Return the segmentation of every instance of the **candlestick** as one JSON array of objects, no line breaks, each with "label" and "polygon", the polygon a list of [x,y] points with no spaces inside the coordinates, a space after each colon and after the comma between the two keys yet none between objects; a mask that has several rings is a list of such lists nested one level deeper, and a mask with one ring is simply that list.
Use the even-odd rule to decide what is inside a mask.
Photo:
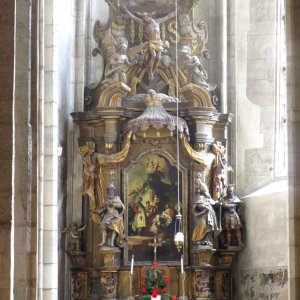
[{"label": "candlestick", "polygon": [[133,272],[134,258],[134,255],[132,255],[131,264],[131,269],[130,273],[132,276]]},{"label": "candlestick", "polygon": [[129,271],[129,297],[128,295],[127,300],[132,300],[136,299],[132,296],[132,287],[133,273],[132,275]]},{"label": "candlestick", "polygon": [[181,254],[181,271],[182,275],[184,271],[183,264],[183,257]]},{"label": "candlestick", "polygon": [[178,300],[188,300],[187,296],[185,294],[185,282],[186,274],[187,273],[183,272],[180,274],[181,282],[181,295],[182,296],[178,297]]}]

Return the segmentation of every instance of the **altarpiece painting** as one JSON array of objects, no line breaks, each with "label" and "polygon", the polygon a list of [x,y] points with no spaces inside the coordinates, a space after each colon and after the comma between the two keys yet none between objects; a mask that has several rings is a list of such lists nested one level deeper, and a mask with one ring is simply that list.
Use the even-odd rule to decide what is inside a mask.
[{"label": "altarpiece painting", "polygon": [[127,208],[126,224],[128,240],[127,247],[127,254],[125,251],[125,259],[129,264],[132,254],[134,254],[137,264],[149,264],[153,258],[153,249],[149,248],[149,244],[155,237],[161,244],[159,251],[159,261],[178,264],[181,255],[175,250],[174,237],[175,220],[178,213],[178,192],[179,194],[179,201],[182,207],[183,191],[182,172],[179,173],[179,190],[178,187],[178,175],[176,161],[170,162],[166,154],[151,152],[140,157],[135,161],[132,162],[130,167],[124,171],[125,187],[125,193],[124,197]]}]

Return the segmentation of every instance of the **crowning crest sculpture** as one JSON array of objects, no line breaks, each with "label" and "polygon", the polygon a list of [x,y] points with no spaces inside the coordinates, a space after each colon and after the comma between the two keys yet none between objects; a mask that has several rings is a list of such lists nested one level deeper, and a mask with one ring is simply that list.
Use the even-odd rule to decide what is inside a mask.
[{"label": "crowning crest sculpture", "polygon": [[[209,75],[203,65],[203,59],[209,59],[209,52],[206,48],[208,33],[205,23],[194,17],[194,7],[199,1],[167,0],[156,1],[136,0],[107,0],[110,10],[108,23],[95,22],[94,37],[98,45],[92,55],[101,55],[104,62],[104,77],[98,85],[86,88],[85,99],[87,104],[85,111],[72,113],[73,120],[79,127],[79,151],[81,155],[83,170],[81,191],[83,196],[83,222],[87,224],[80,240],[80,251],[67,252],[72,259],[73,299],[115,299],[127,297],[128,289],[116,284],[128,277],[124,274],[130,263],[130,258],[134,254],[136,267],[141,271],[141,266],[151,263],[152,254],[147,245],[155,239],[160,246],[159,259],[174,277],[177,273],[176,267],[181,259],[173,241],[174,227],[180,204],[183,221],[183,232],[185,236],[183,251],[185,264],[191,267],[188,272],[192,279],[192,286],[187,297],[199,299],[230,299],[231,283],[231,262],[236,253],[242,249],[242,223],[237,210],[239,204],[227,179],[228,168],[226,155],[227,139],[226,129],[233,116],[218,112],[217,86],[210,81]],[[224,283],[213,284],[224,277]],[[77,241],[73,248],[79,250]],[[214,286],[223,287],[216,290]]]}]

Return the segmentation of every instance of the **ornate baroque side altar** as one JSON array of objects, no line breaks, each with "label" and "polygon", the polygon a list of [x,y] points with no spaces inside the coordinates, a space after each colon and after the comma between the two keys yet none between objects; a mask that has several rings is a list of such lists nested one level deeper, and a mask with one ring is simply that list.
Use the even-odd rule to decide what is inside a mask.
[{"label": "ornate baroque side altar", "polygon": [[[208,38],[206,24],[194,18],[194,7],[198,1],[194,0],[163,1],[135,0],[107,0],[110,10],[108,22],[104,25],[97,21],[94,27],[94,37],[99,47],[93,50],[93,55],[101,55],[105,63],[103,78],[97,86],[86,87],[85,102],[85,111],[72,113],[73,120],[79,127],[80,135],[78,139],[83,168],[82,185],[82,220],[77,220],[63,231],[68,234],[68,255],[71,261],[72,289],[72,299],[127,299],[129,295],[129,273],[132,256],[134,254],[133,293],[141,294],[141,283],[148,265],[153,262],[153,240],[158,247],[158,263],[170,277],[172,294],[181,295],[180,272],[180,258],[183,253],[186,276],[185,288],[188,299],[231,299],[232,281],[232,262],[237,252],[243,250],[242,227],[238,209],[242,202],[234,194],[234,187],[227,179],[230,168],[227,164],[227,128],[232,116],[218,112],[219,101],[215,84],[210,82],[208,75],[202,64],[203,59],[208,59],[209,53],[205,46]],[[176,216],[182,213],[184,242],[181,252],[177,250],[174,240]]]}]

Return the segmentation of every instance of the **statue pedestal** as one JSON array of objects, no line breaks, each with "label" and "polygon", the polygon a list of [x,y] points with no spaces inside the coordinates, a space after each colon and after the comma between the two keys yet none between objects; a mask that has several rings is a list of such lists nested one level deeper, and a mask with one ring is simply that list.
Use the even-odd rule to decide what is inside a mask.
[{"label": "statue pedestal", "polygon": [[112,300],[117,299],[117,288],[116,290],[118,279],[118,270],[120,266],[120,257],[121,251],[118,249],[120,248],[103,246],[99,250],[99,262],[101,270],[100,271],[100,279],[102,296],[101,299],[106,300]]},{"label": "statue pedestal", "polygon": [[241,251],[241,248],[237,247],[233,247],[236,249],[224,250],[219,250],[219,264],[223,267],[230,268],[232,264],[233,260],[237,253]]},{"label": "statue pedestal", "polygon": [[101,268],[110,268],[110,269],[114,268],[118,269],[120,266],[120,256],[121,250],[120,252],[119,248],[113,247],[107,247],[103,246],[105,247],[100,247],[99,252],[100,256],[99,259],[99,263]]},{"label": "statue pedestal", "polygon": [[67,251],[67,255],[68,255],[71,261],[72,267],[80,267],[84,266],[85,262],[85,252],[81,252]]},{"label": "statue pedestal", "polygon": [[117,277],[118,271],[113,269],[108,269],[106,270],[101,270],[100,273],[100,279],[102,295],[101,299],[106,300],[113,300],[117,299],[116,296],[116,290],[118,279]]},{"label": "statue pedestal", "polygon": [[89,276],[88,272],[76,271],[72,273],[72,281],[73,285],[72,294],[73,299],[86,299],[88,296],[88,292],[89,288],[88,286]]},{"label": "statue pedestal", "polygon": [[192,284],[192,289],[193,299],[213,299],[215,300],[215,287],[214,289],[215,282],[214,278],[216,273],[212,270],[204,269],[196,269],[196,267],[193,271]]},{"label": "statue pedestal", "polygon": [[212,247],[204,246],[203,246],[196,249],[193,249],[192,253],[193,263],[194,266],[201,266],[210,267],[212,266],[211,261],[213,256],[216,251],[217,250],[210,248]]}]

